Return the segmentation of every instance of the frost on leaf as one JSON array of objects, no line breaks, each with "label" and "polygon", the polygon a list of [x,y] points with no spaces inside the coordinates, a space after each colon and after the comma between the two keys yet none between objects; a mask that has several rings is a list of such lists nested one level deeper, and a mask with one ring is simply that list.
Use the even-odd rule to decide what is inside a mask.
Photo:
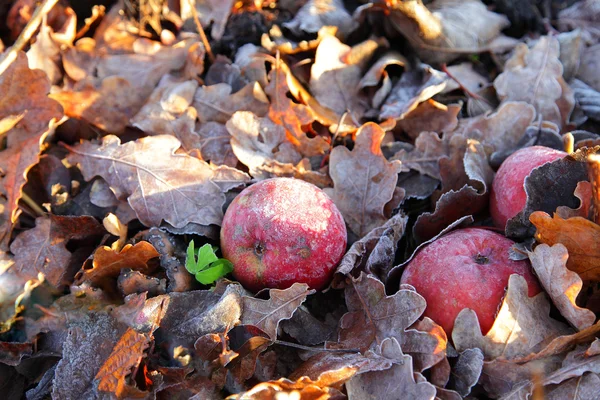
[{"label": "frost on leaf", "polygon": [[14,267],[20,275],[30,278],[36,278],[38,273],[43,273],[49,283],[56,287],[69,283],[73,277],[73,272],[70,266],[73,255],[67,248],[69,240],[83,240],[87,238],[94,238],[99,239],[105,232],[101,225],[92,217],[86,216],[76,217],[52,215],[48,218],[41,217],[36,220],[36,227],[21,233],[11,244],[11,252],[15,254]]},{"label": "frost on leaf", "polygon": [[335,185],[328,193],[342,214],[351,231],[360,239],[373,229],[385,223],[388,218],[385,214],[385,206],[393,199],[400,165],[398,162],[390,162],[386,160],[381,151],[380,146],[385,133],[379,126],[373,123],[367,123],[360,128],[357,134],[355,148],[351,151],[341,145],[334,148],[330,156],[330,175]]},{"label": "frost on leaf", "polygon": [[303,32],[312,33],[317,33],[322,27],[329,26],[334,26],[338,27],[340,34],[344,36],[350,33],[355,26],[355,22],[344,6],[343,1],[339,0],[309,0],[296,14],[291,21],[284,23],[284,27],[288,28],[297,35],[301,35]]},{"label": "frost on leaf", "polygon": [[118,199],[127,199],[140,221],[147,226],[159,226],[163,220],[175,228],[182,228],[189,224],[208,225],[212,224],[220,225],[223,215],[222,207],[225,202],[225,194],[213,180],[215,172],[207,163],[186,154],[179,154],[175,152],[180,146],[180,142],[172,136],[159,135],[140,139],[122,145],[116,136],[108,136],[104,138],[101,145],[85,142],[70,149],[69,161],[79,165],[86,180],[90,180],[95,176],[103,176]]},{"label": "frost on leaf", "polygon": [[575,327],[579,330],[589,327],[595,322],[596,318],[592,311],[579,307],[576,303],[576,299],[580,292],[583,284],[581,279],[578,274],[572,271],[568,270],[566,266],[569,255],[566,247],[561,244],[556,244],[551,247],[545,244],[539,244],[533,252],[529,252],[529,258],[533,268],[540,282],[556,306],[564,317]]},{"label": "frost on leaf", "polygon": [[269,290],[270,296],[270,300],[263,300],[245,296],[242,297],[243,312],[241,318],[241,323],[245,325],[251,325],[260,329],[264,332],[274,341],[277,337],[277,329],[281,321],[291,318],[296,310],[306,299],[308,295],[314,293],[314,290],[309,290],[306,284],[295,283],[289,288],[284,290],[274,289]]},{"label": "frost on leaf", "polygon": [[559,126],[563,126],[568,120],[574,105],[574,98],[573,93],[562,77],[563,68],[559,58],[559,44],[556,38],[549,36],[541,37],[531,50],[525,44],[518,44],[514,54],[506,63],[504,72],[498,76],[494,82],[494,86],[500,98],[507,101],[522,101],[534,105],[538,116],[544,120],[552,122]]},{"label": "frost on leaf", "polygon": [[436,394],[436,390],[434,386],[427,382],[415,382],[411,357],[403,353],[400,345],[395,338],[386,338],[381,344],[378,349],[378,353],[382,356],[392,361],[392,367],[388,370],[367,372],[353,377],[346,385],[349,397],[353,398],[368,399],[366,398],[395,400],[408,399],[428,399],[433,400]]},{"label": "frost on leaf", "polygon": [[260,117],[266,116],[269,106],[269,102],[260,85],[256,82],[253,83],[248,84],[238,91],[232,94],[232,87],[226,83],[221,83],[209,86],[201,86],[196,92],[193,98],[193,106],[197,109],[199,121],[203,123],[212,122],[226,123],[233,114],[237,111],[249,111]]},{"label": "frost on leaf", "polygon": [[457,317],[452,334],[454,345],[459,352],[471,348],[478,348],[482,350],[487,360],[501,357],[508,359],[522,357],[534,352],[542,350],[550,341],[561,335],[565,334],[570,331],[565,325],[549,317],[550,305],[544,292],[532,297],[528,297],[528,289],[525,279],[517,275],[510,275],[507,292],[492,328],[484,337],[481,332],[479,323],[475,312],[469,309],[462,310]]}]

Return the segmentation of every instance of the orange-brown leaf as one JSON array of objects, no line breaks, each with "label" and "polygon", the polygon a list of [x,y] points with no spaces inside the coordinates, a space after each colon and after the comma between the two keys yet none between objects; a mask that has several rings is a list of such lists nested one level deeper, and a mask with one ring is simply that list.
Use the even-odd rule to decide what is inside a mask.
[{"label": "orange-brown leaf", "polygon": [[104,281],[108,278],[117,278],[123,269],[127,268],[136,271],[149,272],[149,268],[148,261],[160,255],[157,251],[149,242],[141,241],[132,246],[131,244],[125,245],[121,251],[116,251],[107,246],[104,246],[97,249],[94,255],[92,269],[87,269],[83,268],[77,275],[76,280],[77,285],[87,282],[94,286],[101,286]]},{"label": "orange-brown leaf", "polygon": [[111,393],[119,399],[127,397],[130,398],[143,398],[147,394],[132,386],[127,383],[126,378],[131,373],[133,368],[137,367],[141,361],[145,350],[149,344],[149,339],[148,335],[138,333],[130,327],[115,345],[112,352],[101,367],[95,377],[98,381],[98,390]]},{"label": "orange-brown leaf", "polygon": [[535,236],[538,241],[552,246],[558,243],[562,244],[567,248],[569,256],[567,263],[567,268],[578,273],[584,281],[595,280],[600,280],[600,226],[591,221],[581,217],[576,217],[564,219],[557,215],[550,217],[546,212],[536,211],[530,215],[530,220],[535,226],[537,230]]}]

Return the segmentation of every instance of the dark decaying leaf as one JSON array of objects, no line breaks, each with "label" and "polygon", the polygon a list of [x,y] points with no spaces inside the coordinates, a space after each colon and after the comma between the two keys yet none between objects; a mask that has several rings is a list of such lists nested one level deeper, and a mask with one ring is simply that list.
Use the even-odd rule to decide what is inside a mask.
[{"label": "dark decaying leaf", "polygon": [[263,300],[245,296],[242,297],[242,302],[243,310],[241,320],[241,324],[254,326],[265,332],[274,341],[277,337],[277,331],[280,321],[291,318],[296,310],[306,299],[308,295],[314,293],[314,290],[309,290],[307,284],[295,283],[289,288],[284,290],[274,289],[269,290],[270,296],[270,300]]},{"label": "dark decaying leaf", "polygon": [[94,218],[86,216],[76,217],[69,217],[52,215],[48,218],[41,217],[36,220],[36,227],[20,234],[11,245],[11,251],[15,256],[15,268],[23,277],[36,278],[38,273],[42,273],[51,284],[56,287],[69,283],[76,272],[72,270],[71,260],[73,255],[66,247],[70,240],[81,240],[89,238],[99,238],[105,233],[104,229]]},{"label": "dark decaying leaf", "polygon": [[376,276],[383,281],[392,267],[395,259],[396,249],[399,241],[403,236],[405,231],[408,218],[401,213],[395,215],[384,224],[372,230],[362,238],[354,243],[346,253],[337,268],[332,285],[333,288],[341,288],[345,286],[344,280],[349,276],[357,277],[363,272]]},{"label": "dark decaying leaf", "polygon": [[571,208],[577,208],[580,202],[573,194],[579,181],[588,180],[587,170],[585,162],[588,154],[596,153],[597,148],[579,150],[564,158],[544,165],[533,170],[525,180],[525,189],[527,196],[527,201],[524,209],[518,214],[507,222],[506,231],[507,236],[516,239],[523,239],[534,235],[536,229],[528,219],[533,211],[543,211],[547,213],[554,213],[559,206],[567,206]]},{"label": "dark decaying leaf", "polygon": [[4,342],[0,342],[0,364],[4,364],[12,366],[16,366],[20,363],[23,358],[31,355],[33,351],[33,347],[32,343],[22,343]]},{"label": "dark decaying leaf", "polygon": [[452,369],[451,378],[451,387],[455,389],[460,395],[466,397],[470,392],[472,388],[478,381],[482,371],[484,356],[481,350],[477,348],[467,349],[460,353],[458,360]]},{"label": "dark decaying leaf", "polygon": [[[100,146],[87,142],[70,149],[71,153],[68,158],[73,163],[78,163],[87,181],[98,175],[104,178],[118,198],[127,199],[140,221],[147,226],[159,226],[163,220],[175,228],[182,228],[190,224],[207,225],[211,224],[220,225],[223,215],[222,207],[225,202],[224,191],[213,180],[215,172],[207,163],[186,154],[177,154],[176,150],[180,147],[180,142],[172,136],[161,135],[143,138],[122,145],[116,136],[106,136]],[[237,182],[230,182],[233,186],[244,183],[247,178]]]}]

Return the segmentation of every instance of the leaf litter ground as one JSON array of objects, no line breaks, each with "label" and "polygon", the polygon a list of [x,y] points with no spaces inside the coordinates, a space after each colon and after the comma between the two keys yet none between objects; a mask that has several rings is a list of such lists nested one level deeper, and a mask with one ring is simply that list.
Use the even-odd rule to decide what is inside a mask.
[{"label": "leaf litter ground", "polygon": [[[0,228],[0,386],[6,399],[82,398],[281,399],[421,399],[502,398],[595,399],[600,391],[600,281],[598,165],[588,160],[600,146],[600,8],[595,0],[549,2],[538,10],[536,2],[460,0],[363,2],[334,0],[274,1],[55,1],[11,0],[0,5],[0,178],[2,186]],[[206,286],[194,277],[221,260],[214,254],[225,209],[243,188],[270,177],[294,177],[323,188],[338,206],[348,227],[349,245],[328,289],[318,293],[302,284],[252,294],[228,276]],[[495,170],[511,153],[533,144],[568,150],[571,155],[536,169],[526,180],[527,206],[507,224],[506,235],[518,241],[511,257],[529,260],[545,292],[530,298],[523,278],[512,276],[490,332],[481,332],[474,311],[462,310],[451,335],[422,313],[428,304],[410,285],[399,286],[399,276],[415,251],[448,231],[469,225],[489,226],[488,198]],[[193,241],[205,251],[196,259]]]}]

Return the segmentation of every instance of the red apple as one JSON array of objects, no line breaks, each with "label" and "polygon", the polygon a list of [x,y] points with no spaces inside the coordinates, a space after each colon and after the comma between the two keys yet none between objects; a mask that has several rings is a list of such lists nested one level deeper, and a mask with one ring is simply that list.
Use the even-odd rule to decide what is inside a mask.
[{"label": "red apple", "polygon": [[514,242],[497,233],[482,228],[468,228],[454,231],[423,247],[409,263],[402,275],[401,283],[413,285],[428,303],[424,314],[442,326],[448,335],[451,334],[455,319],[461,310],[468,308],[474,310],[478,317],[482,333],[486,334],[492,326],[506,289],[511,274],[518,274],[524,277],[528,284],[528,296],[537,295],[541,290],[536,278],[533,274],[528,261],[510,261],[508,251]]},{"label": "red apple", "polygon": [[527,198],[524,186],[525,178],[530,174],[532,170],[542,165],[566,156],[567,153],[553,149],[541,146],[533,146],[522,148],[511,155],[502,163],[493,181],[490,197],[490,211],[494,224],[498,227],[504,229],[508,220],[512,218],[520,212],[525,206]]},{"label": "red apple", "polygon": [[296,282],[307,283],[311,288],[318,289],[325,287],[331,280],[335,267],[341,259],[346,249],[347,235],[344,219],[332,200],[319,188],[305,181],[289,178],[273,178],[256,183],[242,191],[234,200],[226,211],[221,230],[221,248],[224,256],[234,264],[233,275],[245,288],[255,291],[265,288],[275,288],[284,289]]}]

